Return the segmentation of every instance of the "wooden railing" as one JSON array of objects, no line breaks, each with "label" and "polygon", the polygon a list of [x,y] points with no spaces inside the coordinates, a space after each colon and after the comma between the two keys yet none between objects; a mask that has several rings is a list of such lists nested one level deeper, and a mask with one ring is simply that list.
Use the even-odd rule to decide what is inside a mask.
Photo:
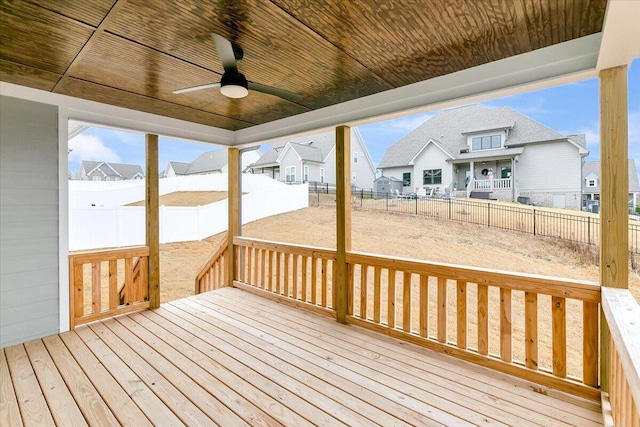
[{"label": "wooden railing", "polygon": [[609,374],[609,399],[611,406],[611,415],[616,426],[640,426],[640,306],[627,289],[602,288],[602,308],[610,331],[609,348],[608,368]]},{"label": "wooden railing", "polygon": [[226,265],[226,262],[228,254],[228,239],[225,237],[221,243],[217,250],[213,251],[212,253],[202,266],[195,280],[195,294],[215,290],[227,286],[228,282],[228,277]]},{"label": "wooden railing", "polygon": [[497,178],[495,179],[485,179],[479,180],[475,179],[473,182],[473,190],[494,190],[511,189],[511,178]]},{"label": "wooden railing", "polygon": [[149,250],[147,246],[110,250],[106,250],[69,254],[70,282],[70,325],[71,329],[78,325],[149,307],[148,296],[148,262]]},{"label": "wooden railing", "polygon": [[[522,274],[357,253],[348,253],[347,258],[350,274],[348,321],[375,330],[448,354],[533,381],[589,398],[599,398],[597,357],[599,332],[598,327],[600,288],[597,284]],[[578,347],[572,356],[574,361],[581,352],[581,370],[570,377],[567,368],[567,349]],[[567,345],[567,314],[571,315],[571,335],[582,335],[582,341]],[[543,336],[543,331],[551,331],[551,336]],[[517,326],[515,313],[524,313],[518,317]],[[522,357],[516,358],[515,349]]]},{"label": "wooden railing", "polygon": [[[594,283],[534,276],[351,252],[346,255],[349,271],[348,322],[547,386],[592,399],[599,399],[598,380],[598,363],[600,287]],[[234,285],[272,299],[332,315],[332,288],[336,255],[335,250],[236,237],[233,242],[237,249],[240,268],[234,277]],[[568,367],[567,358],[577,362]]]},{"label": "wooden railing", "polygon": [[235,237],[234,244],[238,249],[239,267],[234,284],[239,287],[252,291],[258,290],[261,295],[274,299],[292,302],[296,305],[302,304],[308,308],[326,314],[332,314],[333,288],[333,281],[336,256],[336,251],[331,249],[295,245],[240,237]]}]

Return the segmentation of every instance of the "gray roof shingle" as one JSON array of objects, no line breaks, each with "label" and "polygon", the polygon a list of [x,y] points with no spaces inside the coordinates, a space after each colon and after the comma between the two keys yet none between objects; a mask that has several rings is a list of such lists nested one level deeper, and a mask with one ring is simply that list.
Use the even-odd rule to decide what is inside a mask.
[{"label": "gray roof shingle", "polygon": [[207,172],[222,170],[227,164],[228,160],[227,149],[220,149],[218,150],[208,151],[199,156],[192,162],[187,174],[197,174]]},{"label": "gray roof shingle", "polygon": [[259,167],[263,165],[270,165],[276,163],[278,157],[281,151],[288,142],[291,146],[302,159],[306,161],[311,161],[320,163],[324,161],[335,145],[335,133],[331,132],[321,134],[310,137],[302,137],[283,143],[274,143],[251,167]]},{"label": "gray roof shingle", "polygon": [[119,176],[125,179],[131,179],[138,174],[145,176],[142,167],[138,165],[124,164],[108,162],[90,161],[82,160],[82,167],[87,174],[98,167],[106,176]]},{"label": "gray roof shingle", "polygon": [[387,149],[378,167],[383,168],[406,166],[430,139],[437,140],[446,151],[456,158],[460,156],[460,151],[468,149],[467,136],[468,132],[480,132],[484,130],[504,129],[510,127],[508,138],[505,142],[506,147],[515,146],[527,143],[567,139],[567,137],[547,127],[508,107],[490,108],[480,104],[475,104],[442,111],[433,116],[413,131]]},{"label": "gray roof shingle", "polygon": [[[629,189],[629,193],[633,193],[640,192],[640,184],[634,159],[628,159]],[[600,173],[601,161],[586,161],[583,165],[582,174],[584,178],[591,174],[599,178],[600,178]],[[597,180],[597,185],[594,187],[586,187],[586,179],[583,179],[582,186],[584,192],[590,194],[600,194],[600,179]]]}]

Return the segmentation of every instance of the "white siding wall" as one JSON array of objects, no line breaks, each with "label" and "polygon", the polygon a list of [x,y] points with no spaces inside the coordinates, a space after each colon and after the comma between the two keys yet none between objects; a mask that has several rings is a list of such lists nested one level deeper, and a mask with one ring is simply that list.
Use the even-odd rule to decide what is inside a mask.
[{"label": "white siding wall", "polygon": [[0,197],[2,201],[0,211],[0,347],[6,346],[59,332],[59,300],[58,183],[58,107],[8,97],[0,95]]},{"label": "white siding wall", "polygon": [[325,182],[335,185],[336,181],[336,175],[335,144],[334,146],[326,158],[324,165],[325,173]]},{"label": "white siding wall", "polygon": [[[352,152],[351,159],[351,169],[352,177],[354,172],[356,173],[356,180],[352,181],[352,185],[355,185],[360,188],[369,189],[373,188],[373,182],[375,179],[375,169],[372,170],[371,164],[370,164],[366,155],[366,150],[363,143],[356,133],[354,129],[352,129],[351,140],[351,148]],[[357,163],[354,163],[354,159],[357,155]]]},{"label": "white siding wall", "polygon": [[291,149],[287,149],[287,151],[284,156],[280,164],[280,181],[286,182],[286,168],[291,166],[295,166],[296,170],[295,171],[296,174],[295,181],[302,181],[302,166],[301,161],[299,157],[295,151]]},{"label": "white siding wall", "polygon": [[[453,175],[453,170],[452,165],[446,162],[449,157],[439,148],[435,144],[431,143],[426,147],[414,162],[412,181],[412,191],[416,191],[416,188],[431,187],[439,187],[439,192],[443,192],[443,188],[450,186],[454,180]],[[423,171],[429,169],[442,169],[442,184],[438,185],[423,185]],[[401,175],[399,178],[402,179]]]},{"label": "white siding wall", "polygon": [[516,167],[516,175],[518,190],[522,192],[541,192],[545,191],[558,192],[581,192],[581,158],[576,147],[567,142],[527,145]]}]

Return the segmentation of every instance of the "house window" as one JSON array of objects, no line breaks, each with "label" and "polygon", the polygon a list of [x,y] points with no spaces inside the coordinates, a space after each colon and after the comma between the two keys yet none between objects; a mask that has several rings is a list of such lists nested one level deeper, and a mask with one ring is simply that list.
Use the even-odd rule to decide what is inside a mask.
[{"label": "house window", "polygon": [[324,168],[320,168],[320,182],[324,183],[325,179],[325,172]]},{"label": "house window", "polygon": [[425,185],[440,184],[442,183],[442,169],[432,169],[428,170],[424,170],[423,173],[423,184]]},{"label": "house window", "polygon": [[352,181],[356,181],[356,174],[357,173],[353,172],[352,177]]},{"label": "house window", "polygon": [[502,167],[501,170],[501,178],[506,179],[511,177],[511,168],[509,167]]},{"label": "house window", "polygon": [[101,180],[100,176],[96,175],[94,175],[93,177],[92,175],[92,180],[95,181],[101,181]]},{"label": "house window", "polygon": [[587,179],[587,187],[596,187],[597,185],[597,180],[595,179]]},{"label": "house window", "polygon": [[501,148],[501,135],[488,135],[490,136],[474,137],[472,139],[472,150],[482,150],[496,148]]},{"label": "house window", "polygon": [[353,158],[353,163],[358,163],[358,158],[357,153],[354,153]]},{"label": "house window", "polygon": [[285,168],[285,182],[295,182],[296,176],[296,167],[294,166],[290,166]]},{"label": "house window", "polygon": [[410,172],[407,172],[403,173],[403,186],[406,187],[410,187],[411,185],[411,174]]},{"label": "house window", "polygon": [[304,179],[303,177],[304,182],[308,182],[309,176],[309,168],[306,164],[304,167]]}]

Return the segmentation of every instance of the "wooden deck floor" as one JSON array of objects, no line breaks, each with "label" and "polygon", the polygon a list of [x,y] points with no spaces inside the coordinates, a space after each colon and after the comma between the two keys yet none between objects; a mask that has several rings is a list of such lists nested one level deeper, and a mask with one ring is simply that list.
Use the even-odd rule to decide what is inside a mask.
[{"label": "wooden deck floor", "polygon": [[241,425],[353,425],[357,426],[378,425],[506,425],[585,426],[602,425],[599,404],[578,399],[520,380],[354,327],[341,325],[331,319],[270,301],[237,289],[228,288],[164,304],[160,309],[127,315],[0,351],[0,426],[22,425],[159,425],[230,426]]}]

